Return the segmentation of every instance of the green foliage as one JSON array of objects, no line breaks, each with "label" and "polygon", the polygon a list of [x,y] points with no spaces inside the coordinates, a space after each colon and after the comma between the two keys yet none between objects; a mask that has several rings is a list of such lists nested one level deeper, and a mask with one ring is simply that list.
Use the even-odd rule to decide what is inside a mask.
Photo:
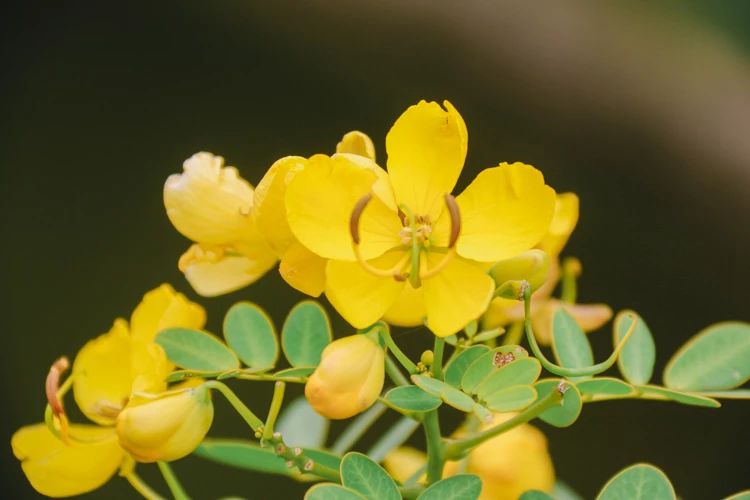
[{"label": "green foliage", "polygon": [[489,374],[490,375],[507,362],[529,356],[526,350],[519,346],[513,345],[509,345],[493,349],[479,356],[469,365],[461,379],[461,388],[468,394],[475,394],[479,386]]},{"label": "green foliage", "polygon": [[668,400],[688,405],[712,408],[718,408],[722,405],[715,399],[697,394],[690,393],[652,385],[636,386],[636,389],[642,393],[642,397],[647,399]]},{"label": "green foliage", "polygon": [[492,395],[518,385],[529,385],[535,383],[541,372],[541,366],[538,360],[534,358],[521,358],[502,366],[486,377],[483,380],[477,388],[477,395],[481,400],[485,400]]},{"label": "green foliage", "polygon": [[397,387],[387,392],[383,398],[383,402],[389,406],[402,413],[422,413],[436,409],[442,404],[442,400],[438,397],[428,393],[416,386],[411,385]]},{"label": "green foliage", "polygon": [[304,497],[305,500],[362,500],[368,498],[353,490],[333,483],[321,483],[310,488],[306,493]]},{"label": "green foliage", "polygon": [[520,496],[518,500],[556,500],[551,496],[543,491],[535,490],[530,490],[525,492]]},{"label": "green foliage", "polygon": [[266,313],[258,306],[249,302],[240,302],[230,308],[225,317],[223,327],[224,336],[228,345],[233,349],[241,361],[251,368],[261,369],[275,366],[279,353],[279,347],[277,337],[273,323]]},{"label": "green foliage", "polygon": [[635,329],[623,348],[617,361],[618,367],[624,378],[632,384],[641,385],[647,384],[651,379],[655,361],[655,345],[652,334],[644,320],[635,312],[626,310],[617,314],[613,326],[613,343],[615,347],[624,337],[636,320]]},{"label": "green foliage", "polygon": [[597,496],[597,500],[675,500],[676,496],[673,488],[669,480],[661,470],[649,464],[635,464],[623,470],[609,480]]},{"label": "green foliage", "polygon": [[682,391],[708,391],[734,389],[750,379],[750,324],[738,322],[725,322],[713,325],[705,329],[689,340],[672,358],[667,365],[664,372],[664,382],[667,387]]},{"label": "green foliage", "polygon": [[475,403],[471,397],[448,384],[439,380],[423,375],[413,375],[411,378],[414,383],[426,392],[440,398],[447,404],[455,408],[468,413],[473,411]]},{"label": "green foliage", "polygon": [[459,474],[436,482],[420,494],[417,500],[475,500],[479,497],[482,487],[482,482],[478,476],[470,474]]},{"label": "green foliage", "polygon": [[285,407],[281,413],[275,426],[275,430],[282,433],[285,443],[290,446],[296,446],[306,448],[320,448],[324,446],[328,433],[329,421],[315,412],[304,397],[298,397]]},{"label": "green foliage", "polygon": [[574,384],[558,379],[547,379],[538,381],[535,385],[539,399],[541,399],[554,390],[558,390],[559,385],[564,384],[563,400],[559,406],[551,408],[543,412],[539,418],[547,423],[556,427],[567,427],[571,425],[576,421],[582,410],[582,401],[580,392]]},{"label": "green foliage", "polygon": [[234,352],[225,345],[220,339],[213,335],[203,331],[184,328],[170,328],[160,332],[156,338],[156,342],[164,349],[169,360],[178,366],[189,370],[224,371],[240,368],[240,363]]},{"label": "green foliage", "polygon": [[400,500],[401,496],[395,482],[383,468],[365,455],[357,452],[350,452],[343,457],[340,467],[341,478],[343,486],[358,492],[369,500]]},{"label": "green foliage", "polygon": [[538,396],[536,389],[530,385],[518,385],[502,389],[491,394],[484,399],[485,405],[491,410],[497,412],[501,412],[518,411],[524,409],[536,400]]},{"label": "green foliage", "polygon": [[302,301],[292,308],[283,325],[281,338],[282,348],[286,357],[292,366],[296,367],[307,366],[316,366],[320,363],[322,350],[332,341],[331,328],[327,313],[316,301]]},{"label": "green foliage", "polygon": [[582,395],[592,401],[622,398],[635,395],[637,392],[633,386],[619,379],[608,377],[598,377],[576,382],[576,385]]},{"label": "green foliage", "polygon": [[553,333],[552,344],[553,352],[558,363],[565,368],[585,368],[594,365],[594,359],[592,350],[590,344],[586,335],[573,317],[563,308],[559,308],[555,313],[552,320],[552,329]]},{"label": "green foliage", "polygon": [[461,381],[467,368],[479,357],[483,354],[487,353],[490,349],[486,346],[482,345],[474,345],[464,350],[446,365],[444,372],[444,378],[447,383],[457,388],[461,388]]}]

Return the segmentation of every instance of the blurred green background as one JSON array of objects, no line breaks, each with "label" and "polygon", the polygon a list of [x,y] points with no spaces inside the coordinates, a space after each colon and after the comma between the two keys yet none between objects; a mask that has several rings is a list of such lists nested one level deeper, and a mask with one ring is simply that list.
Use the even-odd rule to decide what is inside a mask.
[{"label": "blurred green background", "polygon": [[[517,159],[538,166],[557,191],[575,190],[582,199],[582,220],[566,252],[582,259],[581,299],[639,310],[657,337],[658,372],[681,342],[715,320],[750,320],[750,226],[750,2],[629,2],[418,1],[338,2],[9,2],[3,3],[0,162],[3,363],[3,498],[35,498],[7,444],[15,428],[42,419],[44,378],[51,362],[62,353],[73,356],[86,340],[107,330],[116,316],[128,316],[144,292],[166,281],[196,299],[175,265],[188,243],[168,224],[161,201],[162,182],[191,154],[202,149],[223,155],[253,183],[281,155],[331,152],[342,133],[357,128],[372,134],[382,160],[385,133],[398,115],[418,99],[450,99],[465,117],[471,138],[461,188],[482,168]],[[629,401],[587,406],[577,425],[563,431],[543,425],[559,476],[586,497],[592,497],[611,474],[638,460],[663,467],[684,499],[717,498],[750,486],[750,403],[729,401],[716,411],[660,403]],[[189,458],[174,464],[188,491],[200,499],[235,494],[251,499],[300,498],[305,488],[284,479],[254,475]],[[236,300],[250,299],[269,309],[279,324],[292,304],[301,299],[272,271],[259,284],[226,297],[201,301],[209,309],[209,328],[218,331],[224,311]],[[242,436],[247,430],[227,405],[219,401],[213,435]],[[237,390],[262,415],[270,398],[269,387],[245,382]],[[115,478],[104,488],[86,497],[115,499],[135,497],[123,479]],[[415,354],[431,341],[425,332],[406,332],[396,339]],[[610,347],[609,331],[592,335],[599,357]],[[152,471],[143,474],[164,493],[164,485]],[[339,320],[336,335],[351,333]]]}]

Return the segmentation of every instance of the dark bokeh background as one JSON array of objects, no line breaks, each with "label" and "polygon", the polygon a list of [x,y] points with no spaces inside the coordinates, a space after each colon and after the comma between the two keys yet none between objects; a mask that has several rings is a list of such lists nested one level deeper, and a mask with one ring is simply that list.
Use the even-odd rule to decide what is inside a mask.
[{"label": "dark bokeh background", "polygon": [[[750,319],[750,228],[750,4],[743,2],[564,2],[397,2],[335,2],[23,2],[3,4],[0,97],[0,194],[3,363],[3,498],[35,498],[7,444],[14,429],[42,418],[43,380],[51,361],[61,354],[73,355],[86,340],[108,329],[115,316],[128,315],[145,291],[166,280],[195,298],[174,264],[188,243],[171,228],[162,210],[161,185],[188,155],[203,149],[223,155],[254,183],[278,156],[331,151],[341,134],[356,127],[371,133],[383,158],[383,139],[392,121],[419,98],[453,101],[469,126],[470,150],[462,186],[481,168],[518,159],[538,166],[557,190],[575,190],[582,199],[581,223],[567,250],[584,260],[581,299],[637,309],[647,320],[658,342],[658,371],[684,339],[718,319]],[[750,402],[727,402],[717,411],[668,404],[630,401],[588,406],[572,429],[545,428],[559,476],[588,498],[617,470],[638,460],[661,465],[685,499],[718,498],[749,486]],[[174,465],[189,491],[199,499],[235,494],[253,499],[300,498],[304,488],[283,479],[250,475],[190,458]],[[203,300],[215,331],[228,305],[241,298],[259,302],[279,321],[298,298],[273,271],[257,285],[226,298]],[[219,403],[214,434],[241,435],[246,431],[227,405]],[[270,396],[267,387],[247,383],[237,389],[261,415]],[[117,477],[89,498],[125,498],[134,493]],[[427,333],[402,334],[398,340],[416,353],[429,343]],[[592,336],[600,356],[605,355],[611,336],[605,331]],[[158,476],[143,472],[163,492]]]}]

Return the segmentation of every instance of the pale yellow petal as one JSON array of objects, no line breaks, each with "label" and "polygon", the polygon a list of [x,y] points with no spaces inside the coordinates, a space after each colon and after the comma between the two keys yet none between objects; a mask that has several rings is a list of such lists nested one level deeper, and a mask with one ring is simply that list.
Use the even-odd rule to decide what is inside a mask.
[{"label": "pale yellow petal", "polygon": [[541,172],[531,166],[520,163],[513,163],[483,170],[457,199],[460,209],[462,229],[456,246],[460,255],[477,261],[492,262],[512,257],[535,246],[546,233],[551,221],[555,203],[555,191],[545,184]]},{"label": "pale yellow petal", "polygon": [[57,498],[82,494],[97,489],[110,479],[122,462],[124,454],[118,443],[114,429],[95,426],[72,425],[71,435],[88,443],[66,445],[51,433],[45,424],[41,423],[20,428],[12,437],[11,444],[15,456],[20,461],[24,473],[35,490],[45,496]]},{"label": "pale yellow petal", "polygon": [[285,198],[287,185],[296,173],[303,168],[307,160],[301,157],[289,156],[278,160],[272,165],[256,187],[255,192],[253,212],[258,229],[275,253],[280,257],[295,240],[287,221]]},{"label": "pale yellow petal", "polygon": [[424,301],[424,294],[422,288],[415,289],[407,282],[402,291],[400,296],[389,310],[385,314],[383,318],[387,323],[397,326],[410,327],[423,325],[426,317],[427,313]]},{"label": "pale yellow petal", "polygon": [[[341,316],[356,328],[364,328],[378,321],[391,307],[400,295],[405,283],[388,277],[378,277],[365,270],[361,265],[356,262],[329,261],[326,270],[326,285],[325,292],[328,299]],[[401,251],[393,251],[370,261],[372,265],[381,269],[388,269],[397,264],[405,254]]]},{"label": "pale yellow petal", "polygon": [[579,216],[579,198],[573,193],[562,193],[557,195],[554,214],[547,233],[537,246],[553,257],[558,256],[566,244],[576,226]]},{"label": "pale yellow petal", "polygon": [[[478,318],[488,307],[494,291],[494,281],[477,264],[457,256],[440,272],[434,277],[424,280],[422,285],[427,313],[427,327],[439,337],[445,337],[456,333],[471,321]],[[429,253],[426,258],[427,266],[433,270],[443,258],[443,254]]]},{"label": "pale yellow petal", "polygon": [[[288,221],[293,233],[302,244],[323,258],[342,260],[354,260],[350,227],[351,214],[357,202],[365,195],[371,192],[377,177],[372,171],[360,167],[343,154],[330,158],[323,155],[316,155],[310,159],[305,168],[296,174],[287,188],[286,201]],[[398,216],[383,203],[376,195],[365,209],[360,220],[361,250],[364,258],[372,258],[400,244],[399,233],[401,226]]]},{"label": "pale yellow petal", "polygon": [[206,318],[205,310],[199,305],[190,301],[182,294],[177,292],[168,284],[164,284],[159,287],[146,293],[140,303],[132,313],[130,326],[132,338],[137,341],[148,343],[153,341],[157,333],[164,329],[172,327],[182,327],[199,329],[204,326]]},{"label": "pale yellow petal", "polygon": [[251,213],[253,205],[253,193],[252,186],[242,178],[234,167],[223,167],[224,158],[203,152],[194,155],[183,163],[183,174],[173,174],[167,180],[164,187],[164,202],[168,217],[178,231],[193,241],[208,244],[223,244],[232,242],[238,239],[254,225]]},{"label": "pale yellow petal", "polygon": [[368,158],[374,161],[376,160],[376,156],[375,147],[370,137],[365,133],[358,131],[350,131],[344,135],[336,147],[336,153],[349,153]]},{"label": "pale yellow petal", "polygon": [[406,205],[416,214],[429,216],[433,221],[437,219],[443,208],[443,196],[451,192],[462,170],[467,150],[468,138],[465,124],[461,116],[449,102],[444,102],[445,110],[438,103],[422,101],[408,108],[396,121],[386,137],[386,148],[388,155],[387,166],[397,201]]},{"label": "pale yellow petal", "polygon": [[325,272],[327,260],[310,251],[300,243],[295,241],[287,250],[283,255],[279,268],[279,272],[285,281],[294,288],[310,296],[317,297],[324,291],[325,283]]}]

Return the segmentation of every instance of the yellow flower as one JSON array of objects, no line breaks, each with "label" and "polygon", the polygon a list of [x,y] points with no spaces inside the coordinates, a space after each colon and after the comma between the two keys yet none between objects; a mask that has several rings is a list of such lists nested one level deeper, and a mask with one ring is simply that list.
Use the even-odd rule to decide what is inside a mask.
[{"label": "yellow flower", "polygon": [[[308,163],[307,159],[296,156],[289,156],[280,159],[273,164],[258,184],[255,192],[254,207],[254,216],[258,228],[265,238],[268,245],[280,259],[279,272],[289,285],[306,294],[317,297],[323,292],[325,283],[325,269],[327,260],[311,251],[297,240],[288,225],[285,200],[288,185],[292,180]],[[358,131],[346,133],[336,148],[337,153],[346,155],[357,165],[365,169],[379,169],[374,163],[375,156],[374,145],[367,135]]]},{"label": "yellow flower", "polygon": [[267,245],[257,228],[252,214],[254,193],[251,185],[240,176],[236,168],[223,166],[224,158],[201,151],[184,162],[182,174],[172,174],[166,181],[163,194],[166,211],[171,222],[180,233],[195,242],[179,260],[178,266],[197,293],[206,296],[213,296],[237,290],[257,280],[275,264],[276,256]]},{"label": "yellow flower", "polygon": [[140,462],[171,461],[177,460],[191,453],[203,440],[211,425],[214,412],[209,390],[203,385],[169,392],[153,400],[146,400],[142,398],[134,398],[118,416],[116,426],[120,444],[134,459]]},{"label": "yellow flower", "polygon": [[289,228],[299,243],[326,260],[325,293],[338,312],[355,327],[364,328],[382,317],[394,324],[408,326],[420,324],[427,318],[427,325],[438,337],[451,335],[482,314],[490,302],[495,286],[486,271],[490,263],[517,255],[538,243],[547,231],[554,207],[554,191],[545,184],[541,173],[529,165],[514,163],[486,169],[455,199],[450,194],[462,170],[467,148],[467,131],[462,118],[447,100],[444,109],[436,103],[422,102],[410,108],[395,122],[386,139],[388,174],[372,162],[370,168],[362,168],[362,160],[353,155],[316,156],[288,183],[285,204]]},{"label": "yellow flower", "polygon": [[[524,424],[510,430],[483,443],[469,453],[464,472],[478,475],[483,482],[482,493],[478,500],[515,500],[525,491],[532,489],[550,492],[554,486],[555,478],[554,468],[547,447],[546,438],[539,430],[528,424]],[[398,480],[403,482],[414,475],[426,462],[424,453],[411,448],[400,448],[390,453],[384,461],[384,467]],[[462,464],[458,462],[447,462],[444,469],[444,477],[460,473]],[[491,422],[486,423],[483,428],[491,427],[511,418],[514,414],[496,414]],[[459,437],[466,433],[460,429],[453,437]],[[425,481],[423,476],[420,481]]]},{"label": "yellow flower", "polygon": [[[571,304],[552,298],[552,294],[561,278],[559,256],[576,226],[579,215],[579,198],[573,193],[562,193],[557,196],[554,215],[546,234],[536,247],[549,256],[551,261],[542,281],[538,269],[532,267],[526,268],[513,261],[499,262],[494,268],[501,268],[502,279],[525,279],[533,282],[531,287],[536,290],[532,297],[532,325],[537,339],[541,345],[550,345],[552,335],[551,326],[554,313],[560,308],[565,308],[577,322],[582,329],[587,332],[598,329],[612,318],[612,309],[605,304]],[[523,320],[524,308],[518,301],[498,297],[493,300],[482,319],[483,328],[488,329],[514,322]],[[575,274],[581,273],[579,268]]]},{"label": "yellow flower", "polygon": [[118,416],[128,403],[134,391],[160,392],[166,389],[165,378],[172,368],[163,351],[153,340],[160,329],[175,327],[201,328],[205,322],[205,311],[165,284],[147,293],[132,314],[130,325],[123,319],[117,319],[110,331],[88,342],[79,352],[74,362],[71,378],[75,400],[83,414],[98,425],[68,425],[57,383],[68,363],[56,363],[50,372],[47,386],[49,402],[55,416],[56,433],[47,424],[36,424],[23,427],[14,434],[11,442],[13,450],[31,484],[38,492],[51,497],[69,496],[88,492],[104,484],[120,467],[127,455],[119,443],[114,425]]},{"label": "yellow flower", "polygon": [[364,334],[358,334],[335,340],[323,350],[321,362],[314,372],[309,378],[305,387],[305,396],[312,407],[320,414],[331,419],[344,419],[352,417],[370,407],[378,399],[384,383],[384,350],[375,340]]}]

